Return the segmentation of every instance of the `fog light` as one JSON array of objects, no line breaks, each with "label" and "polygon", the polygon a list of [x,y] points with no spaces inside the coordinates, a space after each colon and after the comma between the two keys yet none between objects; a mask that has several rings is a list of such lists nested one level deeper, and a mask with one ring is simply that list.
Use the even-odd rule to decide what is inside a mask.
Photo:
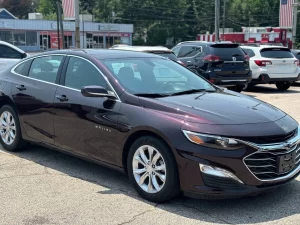
[{"label": "fog light", "polygon": [[242,184],[244,184],[239,178],[232,173],[228,171],[227,170],[212,166],[207,165],[199,164],[201,172],[206,174],[219,177],[228,178],[235,180]]}]

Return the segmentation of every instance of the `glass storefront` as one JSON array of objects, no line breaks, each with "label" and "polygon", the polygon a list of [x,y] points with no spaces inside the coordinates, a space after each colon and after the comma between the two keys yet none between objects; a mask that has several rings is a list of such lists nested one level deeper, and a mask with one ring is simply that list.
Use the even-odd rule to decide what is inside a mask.
[{"label": "glass storefront", "polygon": [[33,31],[0,31],[0,40],[3,41],[4,41],[17,46],[36,46],[37,44],[37,32]]}]

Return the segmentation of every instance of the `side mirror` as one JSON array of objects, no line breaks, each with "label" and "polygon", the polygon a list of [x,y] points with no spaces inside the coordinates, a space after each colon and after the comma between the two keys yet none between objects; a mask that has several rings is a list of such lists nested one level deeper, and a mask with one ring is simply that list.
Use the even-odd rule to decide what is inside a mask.
[{"label": "side mirror", "polygon": [[22,56],[22,58],[27,58],[28,56],[28,54],[27,53],[23,53]]},{"label": "side mirror", "polygon": [[87,87],[83,87],[81,90],[82,95],[86,97],[106,97],[110,99],[117,99],[115,95],[111,92],[108,91],[104,88],[100,86],[85,86]]}]

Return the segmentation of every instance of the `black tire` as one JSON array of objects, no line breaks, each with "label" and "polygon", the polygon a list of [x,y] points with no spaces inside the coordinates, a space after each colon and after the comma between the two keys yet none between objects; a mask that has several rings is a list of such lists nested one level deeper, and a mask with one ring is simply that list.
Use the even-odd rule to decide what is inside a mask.
[{"label": "black tire", "polygon": [[286,91],[287,90],[291,87],[291,83],[286,81],[284,82],[276,82],[276,86],[278,90]]},{"label": "black tire", "polygon": [[234,91],[240,93],[245,89],[245,85],[237,85],[234,87]]},{"label": "black tire", "polygon": [[[12,116],[15,122],[15,126],[16,128],[15,133],[15,137],[14,141],[10,144],[6,144],[3,140],[2,137],[0,137],[0,142],[3,147],[8,151],[13,152],[17,151],[21,149],[25,146],[25,143],[23,139],[21,134],[21,130],[19,120],[17,115],[14,109],[9,105],[5,105],[0,108],[0,117],[5,112],[9,112]],[[0,135],[1,136],[1,133]]]},{"label": "black tire", "polygon": [[246,91],[252,91],[253,90],[255,85],[250,83],[250,84],[247,85]]},{"label": "black tire", "polygon": [[[149,201],[157,203],[165,202],[170,200],[176,197],[180,194],[179,177],[176,163],[175,158],[170,148],[162,141],[154,137],[150,136],[143,136],[136,140],[132,145],[129,151],[127,162],[127,169],[130,180],[136,190],[141,197]],[[133,173],[133,158],[136,152],[140,147],[146,145],[148,145],[155,148],[162,156],[164,160],[166,168],[166,180],[163,187],[159,192],[155,193],[149,193],[145,191],[138,185]]]},{"label": "black tire", "polygon": [[237,85],[235,86],[227,88],[232,91],[240,93],[241,92],[244,90],[244,86],[242,85]]}]

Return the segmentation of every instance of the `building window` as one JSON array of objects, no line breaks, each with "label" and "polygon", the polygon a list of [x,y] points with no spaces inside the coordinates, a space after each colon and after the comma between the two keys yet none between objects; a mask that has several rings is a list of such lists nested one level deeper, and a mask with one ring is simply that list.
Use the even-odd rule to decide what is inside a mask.
[{"label": "building window", "polygon": [[26,44],[26,35],[25,31],[13,31],[13,44],[17,46],[25,46]]},{"label": "building window", "polygon": [[0,31],[0,40],[3,41],[7,42],[11,44],[13,44],[13,38],[12,31]]},{"label": "building window", "polygon": [[27,31],[26,34],[26,46],[35,46],[39,45],[37,43],[37,32],[29,31]]}]

